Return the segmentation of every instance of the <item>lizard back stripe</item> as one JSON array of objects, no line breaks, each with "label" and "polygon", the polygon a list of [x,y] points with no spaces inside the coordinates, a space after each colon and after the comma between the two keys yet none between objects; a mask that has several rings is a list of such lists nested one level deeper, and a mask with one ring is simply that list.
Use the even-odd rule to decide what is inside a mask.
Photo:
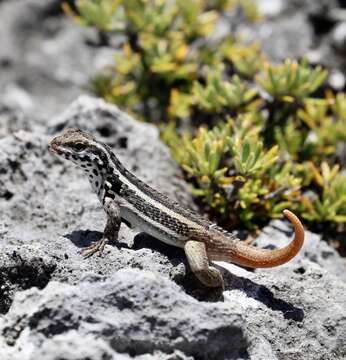
[{"label": "lizard back stripe", "polygon": [[[108,188],[108,196],[114,198],[114,194],[125,199],[144,215],[152,218],[151,222],[162,225],[170,226],[170,230],[185,236],[188,228],[192,232],[199,229],[208,230],[211,228],[218,230],[217,226],[209,221],[199,217],[199,215],[184,208],[178,203],[173,201],[143,182],[126,169],[106,144],[96,143],[102,163],[106,165],[107,180],[105,194]],[[223,235],[231,240],[235,238],[233,235],[222,229]],[[107,188],[107,181],[110,185]]]},{"label": "lizard back stripe", "polygon": [[174,232],[181,235],[186,236],[189,234],[189,227],[186,223],[171,215],[161,209],[157,206],[151,204],[144,201],[143,200],[142,196],[136,193],[135,189],[129,187],[125,182],[121,181],[118,175],[113,174],[112,176],[108,176],[105,183],[105,187],[106,197],[111,197],[109,198],[115,199],[116,195],[117,195],[129,202],[136,210],[147,217],[152,221],[160,224],[168,228]]},{"label": "lizard back stripe", "polygon": [[202,218],[197,214],[183,207],[178,203],[170,199],[165,195],[157,191],[139,179],[125,168],[111,150],[106,144],[102,144],[104,148],[108,155],[109,161],[115,165],[113,166],[117,169],[124,179],[127,179],[131,186],[130,186],[133,190],[141,193],[141,197],[145,196],[146,198],[150,198],[153,203],[154,201],[156,206],[161,205],[162,208],[166,208],[169,212],[177,214],[186,219],[186,220],[191,219],[191,221],[207,229],[211,224],[210,222]]}]

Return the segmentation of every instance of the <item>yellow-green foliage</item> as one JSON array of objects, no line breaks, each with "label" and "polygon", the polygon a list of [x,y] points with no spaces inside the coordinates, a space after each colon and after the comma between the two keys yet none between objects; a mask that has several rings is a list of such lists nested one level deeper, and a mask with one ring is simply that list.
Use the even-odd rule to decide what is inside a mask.
[{"label": "yellow-green foliage", "polygon": [[[186,116],[186,102],[194,87],[194,81],[205,78],[202,70],[203,66],[219,66],[225,60],[231,61],[241,74],[253,75],[255,70],[259,69],[258,61],[261,57],[258,47],[237,47],[237,43],[229,38],[224,38],[213,44],[208,39],[214,32],[223,10],[241,7],[248,19],[258,19],[258,14],[251,0],[244,1],[234,0],[213,1],[199,0],[114,0],[80,0],[76,2],[77,15],[65,3],[65,11],[73,15],[80,24],[97,28],[101,32],[110,35],[120,33],[126,36],[122,51],[117,53],[114,67],[95,77],[92,82],[93,90],[102,97],[140,115],[143,119],[158,122],[177,117]],[[184,103],[175,112],[177,99],[184,98]],[[230,43],[237,51],[230,55]]]},{"label": "yellow-green foliage", "polygon": [[311,196],[302,196],[304,212],[304,217],[309,220],[316,221],[329,221],[346,223],[346,172],[339,172],[339,166],[335,165],[331,168],[326,162],[322,162],[320,170],[311,163],[311,170],[313,174],[313,181],[319,188],[318,194],[314,194]]},{"label": "yellow-green foliage", "polygon": [[83,0],[78,2],[78,7],[79,15],[77,16],[71,9],[67,3],[63,3],[63,8],[65,12],[75,17],[75,18],[81,25],[90,26],[94,26],[100,30],[105,32],[117,30],[122,29],[124,25],[123,19],[117,11],[119,3],[119,0],[113,0],[101,1],[103,0],[87,1],[89,0],[83,1]]},{"label": "yellow-green foliage", "polygon": [[261,69],[263,63],[265,59],[262,53],[259,44],[254,43],[249,45],[246,45],[234,40],[228,39],[222,44],[222,46],[220,50],[225,58],[225,59],[230,61],[234,68],[235,72],[242,76],[246,78],[253,78]]},{"label": "yellow-green foliage", "polygon": [[267,64],[264,65],[263,73],[256,78],[258,84],[263,87],[264,90],[274,98],[280,100],[285,100],[291,102],[295,100],[300,100],[305,98],[318,89],[323,83],[328,73],[320,67],[312,69],[306,61],[299,63],[297,61],[287,60],[282,64],[274,66]]},{"label": "yellow-green foliage", "polygon": [[280,163],[278,146],[274,146],[269,149],[264,148],[260,125],[262,120],[255,115],[249,113],[222,123],[209,130],[201,127],[193,138],[188,133],[181,137],[171,128],[164,128],[163,137],[170,146],[175,157],[185,171],[193,186],[192,190],[213,213],[218,213],[226,223],[237,224],[240,220],[247,226],[251,228],[254,223],[261,223],[267,216],[278,217],[283,209],[288,206],[292,209],[298,209],[300,179],[294,176],[293,168],[290,164]]},{"label": "yellow-green foliage", "polygon": [[[222,3],[222,9],[226,9],[229,10],[236,7],[241,7],[241,8],[244,13],[244,14],[248,20],[253,21],[259,20],[262,18],[260,13],[259,12],[255,3],[253,0],[221,0],[215,2],[217,2]],[[214,1],[212,0],[209,2],[211,3]]]},{"label": "yellow-green foliage", "polygon": [[234,109],[238,109],[248,104],[256,95],[256,90],[252,88],[252,89],[240,80],[239,76],[233,75],[229,80],[225,81],[222,79],[222,75],[220,71],[209,71],[207,77],[205,86],[201,85],[197,80],[195,83],[192,91],[194,98],[194,103],[201,107],[204,110],[208,112],[213,112],[217,113],[223,110],[230,111]]},{"label": "yellow-green foliage", "polygon": [[226,0],[76,0],[76,14],[65,4],[65,11],[73,16],[80,24],[94,27],[100,31],[103,39],[121,34],[124,40],[115,57],[115,64],[93,79],[92,84],[95,92],[110,102],[114,102],[144,120],[160,124],[164,141],[170,146],[172,154],[183,170],[197,199],[211,215],[228,227],[243,225],[253,228],[279,216],[283,208],[289,208],[312,223],[319,221],[335,229],[337,223],[346,223],[346,177],[345,160],[346,124],[346,95],[323,88],[328,73],[319,66],[313,67],[306,61],[287,60],[280,64],[270,64],[264,57],[258,44],[246,44],[230,34],[222,38],[213,36],[223,12],[241,7],[248,22],[260,19],[254,1]]}]

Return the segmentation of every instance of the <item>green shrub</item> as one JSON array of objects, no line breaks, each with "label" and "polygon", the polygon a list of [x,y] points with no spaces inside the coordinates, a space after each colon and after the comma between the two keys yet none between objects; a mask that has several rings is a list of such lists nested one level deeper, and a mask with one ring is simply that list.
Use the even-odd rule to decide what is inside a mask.
[{"label": "green shrub", "polygon": [[323,83],[328,73],[320,67],[312,69],[306,61],[300,63],[288,59],[283,64],[275,65],[275,66],[265,63],[263,74],[257,76],[256,81],[267,93],[277,100],[282,100],[292,102],[295,100],[302,100],[318,89]]},{"label": "green shrub", "polygon": [[230,62],[234,68],[234,71],[241,76],[245,78],[251,79],[261,70],[263,62],[265,61],[265,58],[261,51],[260,45],[255,43],[248,45],[246,45],[234,40],[227,39],[222,45],[220,50],[222,53],[224,58]]},{"label": "green shrub", "polygon": [[337,224],[346,222],[346,184],[345,165],[338,154],[346,142],[346,95],[342,93],[335,94],[324,86],[327,70],[310,66],[306,60],[298,61],[288,59],[281,64],[268,64],[258,44],[246,44],[231,34],[215,40],[216,25],[225,12],[240,6],[247,21],[257,21],[260,17],[253,1],[227,0],[212,1],[204,0],[78,0],[75,12],[65,4],[65,11],[74,17],[79,24],[95,27],[106,41],[119,33],[125,39],[116,54],[114,66],[109,67],[90,81],[95,93],[133,113],[143,120],[160,124],[163,140],[169,145],[173,156],[182,168],[196,198],[204,209],[226,227],[243,226],[254,228],[279,215],[284,208],[290,208],[312,224],[321,220],[327,227],[335,229]]},{"label": "green shrub", "polygon": [[302,196],[303,212],[303,217],[311,221],[317,221],[343,223],[346,223],[346,172],[339,173],[339,165],[335,165],[331,168],[325,161],[321,165],[321,169],[316,168],[312,163],[311,167],[314,177],[314,182],[318,189],[317,195],[315,192],[312,196]]},{"label": "green shrub", "polygon": [[[73,13],[72,9],[65,4],[65,11],[73,15],[79,24],[96,27],[102,34],[112,35],[121,33],[125,38],[121,51],[116,54],[115,66],[107,69],[92,80],[92,88],[97,95],[104,97],[107,101],[116,103],[128,111],[134,112],[147,121],[160,122],[176,117],[190,115],[187,104],[175,112],[177,99],[184,99],[184,104],[193,91],[194,81],[203,79],[203,66],[220,66],[225,58],[234,62],[240,73],[253,73],[254,66],[249,60],[260,57],[258,47],[238,49],[239,56],[233,61],[227,51],[230,41],[236,48],[236,42],[227,37],[212,44],[208,37],[213,34],[216,25],[224,9],[231,9],[237,6],[243,7],[245,14],[252,19],[257,19],[258,15],[251,1],[242,2],[233,0],[217,1],[193,0],[131,0],[127,1],[121,0],[114,1],[102,0],[80,0],[76,2],[77,14]],[[240,64],[242,59],[248,59],[248,63]]]},{"label": "green shrub", "polygon": [[219,113],[223,111],[230,111],[241,108],[248,104],[253,100],[257,93],[255,89],[252,89],[240,80],[239,75],[233,75],[230,79],[226,81],[222,79],[221,71],[209,71],[206,80],[206,85],[201,85],[198,81],[194,82],[192,92],[194,99],[194,103],[205,111],[210,112]]},{"label": "green shrub", "polygon": [[295,177],[292,166],[288,164],[281,164],[279,160],[279,149],[277,145],[269,149],[264,149],[259,118],[250,113],[243,115],[239,115],[237,119],[230,119],[211,129],[200,128],[194,137],[188,134],[181,137],[177,135],[174,129],[167,127],[163,133],[163,138],[170,146],[174,157],[182,167],[193,186],[192,191],[212,214],[219,214],[219,219],[229,226],[241,222],[251,229],[257,223],[263,223],[263,219],[280,216],[281,211],[288,206],[292,209],[298,209],[300,179]]}]

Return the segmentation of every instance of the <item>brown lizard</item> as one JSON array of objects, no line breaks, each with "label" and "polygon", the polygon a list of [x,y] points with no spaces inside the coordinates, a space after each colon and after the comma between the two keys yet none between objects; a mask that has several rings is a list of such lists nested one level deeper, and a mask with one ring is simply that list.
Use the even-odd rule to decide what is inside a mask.
[{"label": "brown lizard", "polygon": [[96,252],[102,252],[107,241],[116,241],[121,222],[128,224],[131,228],[136,228],[168,244],[183,248],[192,271],[203,284],[209,287],[223,287],[223,279],[220,271],[210,265],[210,261],[224,261],[254,268],[265,268],[279,266],[291,260],[300,250],[304,241],[304,229],[298,218],[288,210],[284,210],[284,214],[293,225],[295,232],[295,237],[286,247],[273,250],[261,249],[245,244],[226,231],[170,199],[141,181],[124,167],[108,146],[98,141],[90,134],[79,129],[67,129],[61,135],[54,138],[50,144],[51,151],[73,162],[83,169],[103,206],[107,216],[107,221],[102,239],[82,251],[83,256],[89,256]]}]

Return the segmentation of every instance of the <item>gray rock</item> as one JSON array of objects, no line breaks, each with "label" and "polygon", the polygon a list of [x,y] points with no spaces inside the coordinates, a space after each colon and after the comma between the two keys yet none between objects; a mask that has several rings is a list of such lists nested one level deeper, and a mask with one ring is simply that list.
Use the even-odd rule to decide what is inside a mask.
[{"label": "gray rock", "polygon": [[[88,181],[78,169],[50,154],[47,148],[49,140],[65,126],[78,126],[93,132],[97,136],[112,147],[127,167],[141,178],[185,205],[192,204],[192,200],[177,168],[170,158],[167,148],[159,142],[158,130],[154,126],[136,122],[113,106],[89,97],[83,97],[77,101],[62,115],[51,121],[50,134],[44,133],[42,128],[37,128],[35,132],[19,131],[0,140],[0,211],[2,215],[2,225],[0,229],[0,246],[4,246],[0,254],[0,268],[3,264],[2,272],[7,275],[9,266],[22,274],[22,265],[36,263],[37,253],[47,268],[51,269],[51,262],[56,265],[54,271],[47,271],[47,282],[51,279],[75,283],[86,272],[96,271],[101,274],[109,274],[126,266],[147,269],[170,276],[180,282],[184,277],[185,271],[184,258],[181,250],[168,251],[169,247],[161,244],[154,245],[155,250],[150,248],[153,241],[150,237],[135,233],[122,224],[120,234],[120,248],[108,246],[105,258],[95,257],[83,261],[78,250],[99,239],[105,223],[105,216],[97,198],[92,192]],[[0,301],[2,309],[7,309],[14,290],[38,285],[31,282],[31,278],[20,283],[15,279],[5,276],[5,296]],[[13,258],[12,253],[18,254]]]},{"label": "gray rock", "polygon": [[33,101],[30,95],[22,88],[15,84],[9,84],[9,85],[5,87],[4,93],[2,97],[3,102],[9,106],[15,108],[19,109],[23,111],[30,112],[34,106]]},{"label": "gray rock", "polygon": [[22,110],[16,107],[10,106],[6,101],[0,102],[0,139],[4,137],[21,129],[23,130],[27,130],[31,129],[31,125],[28,117],[24,114]]},{"label": "gray rock", "polygon": [[282,14],[288,8],[289,4],[283,0],[257,0],[256,4],[261,15],[265,17],[265,18],[272,17],[276,17]]},{"label": "gray rock", "polygon": [[[278,268],[251,272],[230,264],[218,263],[224,275],[226,288],[222,298],[206,293],[191,273],[181,250],[160,243],[148,236],[134,233],[122,224],[119,245],[108,245],[103,257],[95,256],[85,260],[78,254],[78,249],[100,238],[105,222],[103,211],[87,180],[76,167],[51,155],[47,150],[48,141],[65,127],[76,126],[86,129],[111,146],[127,167],[147,182],[187,206],[193,203],[179,172],[165,146],[160,143],[157,129],[151,125],[137,122],[117,108],[97,99],[84,96],[77,100],[65,112],[50,120],[48,128],[41,125],[16,131],[22,125],[19,119],[15,130],[5,126],[3,137],[0,141],[0,210],[2,217],[0,228],[0,312],[0,359],[135,359],[139,360],[246,359],[328,359],[330,355],[335,359],[346,357],[346,318],[344,310],[346,306],[345,264],[336,252],[316,235],[308,232],[303,251],[289,263]],[[284,246],[292,236],[292,228],[282,221],[273,221],[256,241],[257,246],[272,248]]]},{"label": "gray rock", "polygon": [[233,305],[237,304],[242,307],[246,320],[247,335],[250,345],[248,350],[251,359],[264,358],[262,354],[268,354],[268,358],[289,359],[328,359],[331,353],[337,359],[343,359],[346,355],[346,345],[344,341],[346,334],[346,317],[343,310],[346,305],[345,293],[346,288],[345,283],[315,264],[305,259],[300,261],[296,260],[279,268],[264,270],[258,270],[253,274],[228,264],[221,264],[233,273],[233,276],[225,275],[228,291],[224,292],[225,302]]},{"label": "gray rock", "polygon": [[[304,246],[301,252],[292,260],[292,264],[297,264],[305,259],[307,259],[319,265],[324,269],[341,279],[346,280],[346,263],[345,259],[341,258],[337,251],[334,249],[323,240],[321,235],[316,234],[306,230]],[[256,240],[256,245],[262,248],[279,248],[284,247],[287,243],[287,237],[292,236],[292,227],[285,222],[279,221],[272,221],[269,227],[264,228],[262,233]]]},{"label": "gray rock", "polygon": [[[72,346],[81,344],[79,338],[92,337],[91,345],[98,339],[104,341],[98,347],[97,351],[105,351],[106,346],[119,353],[127,353],[133,356],[149,353],[156,350],[169,354],[177,349],[187,355],[203,359],[235,359],[246,349],[246,340],[242,329],[244,324],[238,308],[223,304],[200,303],[182,292],[175,284],[152,273],[135,270],[121,270],[108,278],[82,282],[76,286],[52,282],[42,291],[33,288],[16,296],[14,303],[1,329],[5,348],[10,345],[15,356],[25,344],[32,343],[38,354],[42,351],[41,346],[47,339],[54,340],[55,336],[67,334],[76,329],[78,334],[69,338]],[[84,347],[80,346],[82,352]]]},{"label": "gray rock", "polygon": [[346,82],[345,75],[340,71],[335,70],[330,72],[327,81],[328,81],[328,85],[337,91],[341,91],[345,88]]},{"label": "gray rock", "polygon": [[[160,351],[155,351],[151,354],[147,354],[136,356],[131,356],[125,353],[118,353],[105,341],[95,336],[89,335],[83,336],[75,330],[71,330],[61,335],[57,335],[52,338],[45,339],[40,348],[35,349],[30,356],[31,359],[51,359],[69,359],[73,360],[102,359],[127,360],[193,360],[193,357],[188,356],[177,350],[170,354],[166,354]],[[15,359],[17,358],[11,354],[5,354],[11,359]]]},{"label": "gray rock", "polygon": [[332,43],[335,47],[337,49],[342,52],[345,52],[346,48],[346,22],[342,22],[336,26],[332,34]]},{"label": "gray rock", "polygon": [[303,7],[308,14],[322,17],[326,17],[332,9],[338,8],[340,4],[338,0],[295,0],[295,3],[299,6]]},{"label": "gray rock", "polygon": [[282,61],[287,58],[298,58],[303,57],[312,46],[313,42],[313,33],[311,28],[307,22],[306,15],[300,12],[297,12],[283,18],[280,17],[254,24],[245,24],[239,27],[238,32],[249,41],[260,43],[265,54],[273,61]]},{"label": "gray rock", "polygon": [[62,106],[66,106],[81,93],[82,85],[86,88],[90,77],[98,71],[101,66],[112,64],[114,60],[113,49],[107,48],[100,49],[89,44],[96,41],[97,35],[95,30],[78,27],[73,20],[63,15],[61,8],[62,0],[43,1],[39,0],[13,0],[0,2],[0,12],[1,16],[0,27],[0,68],[1,72],[0,81],[0,88],[11,101],[22,106],[28,114],[46,118],[57,112]]}]

